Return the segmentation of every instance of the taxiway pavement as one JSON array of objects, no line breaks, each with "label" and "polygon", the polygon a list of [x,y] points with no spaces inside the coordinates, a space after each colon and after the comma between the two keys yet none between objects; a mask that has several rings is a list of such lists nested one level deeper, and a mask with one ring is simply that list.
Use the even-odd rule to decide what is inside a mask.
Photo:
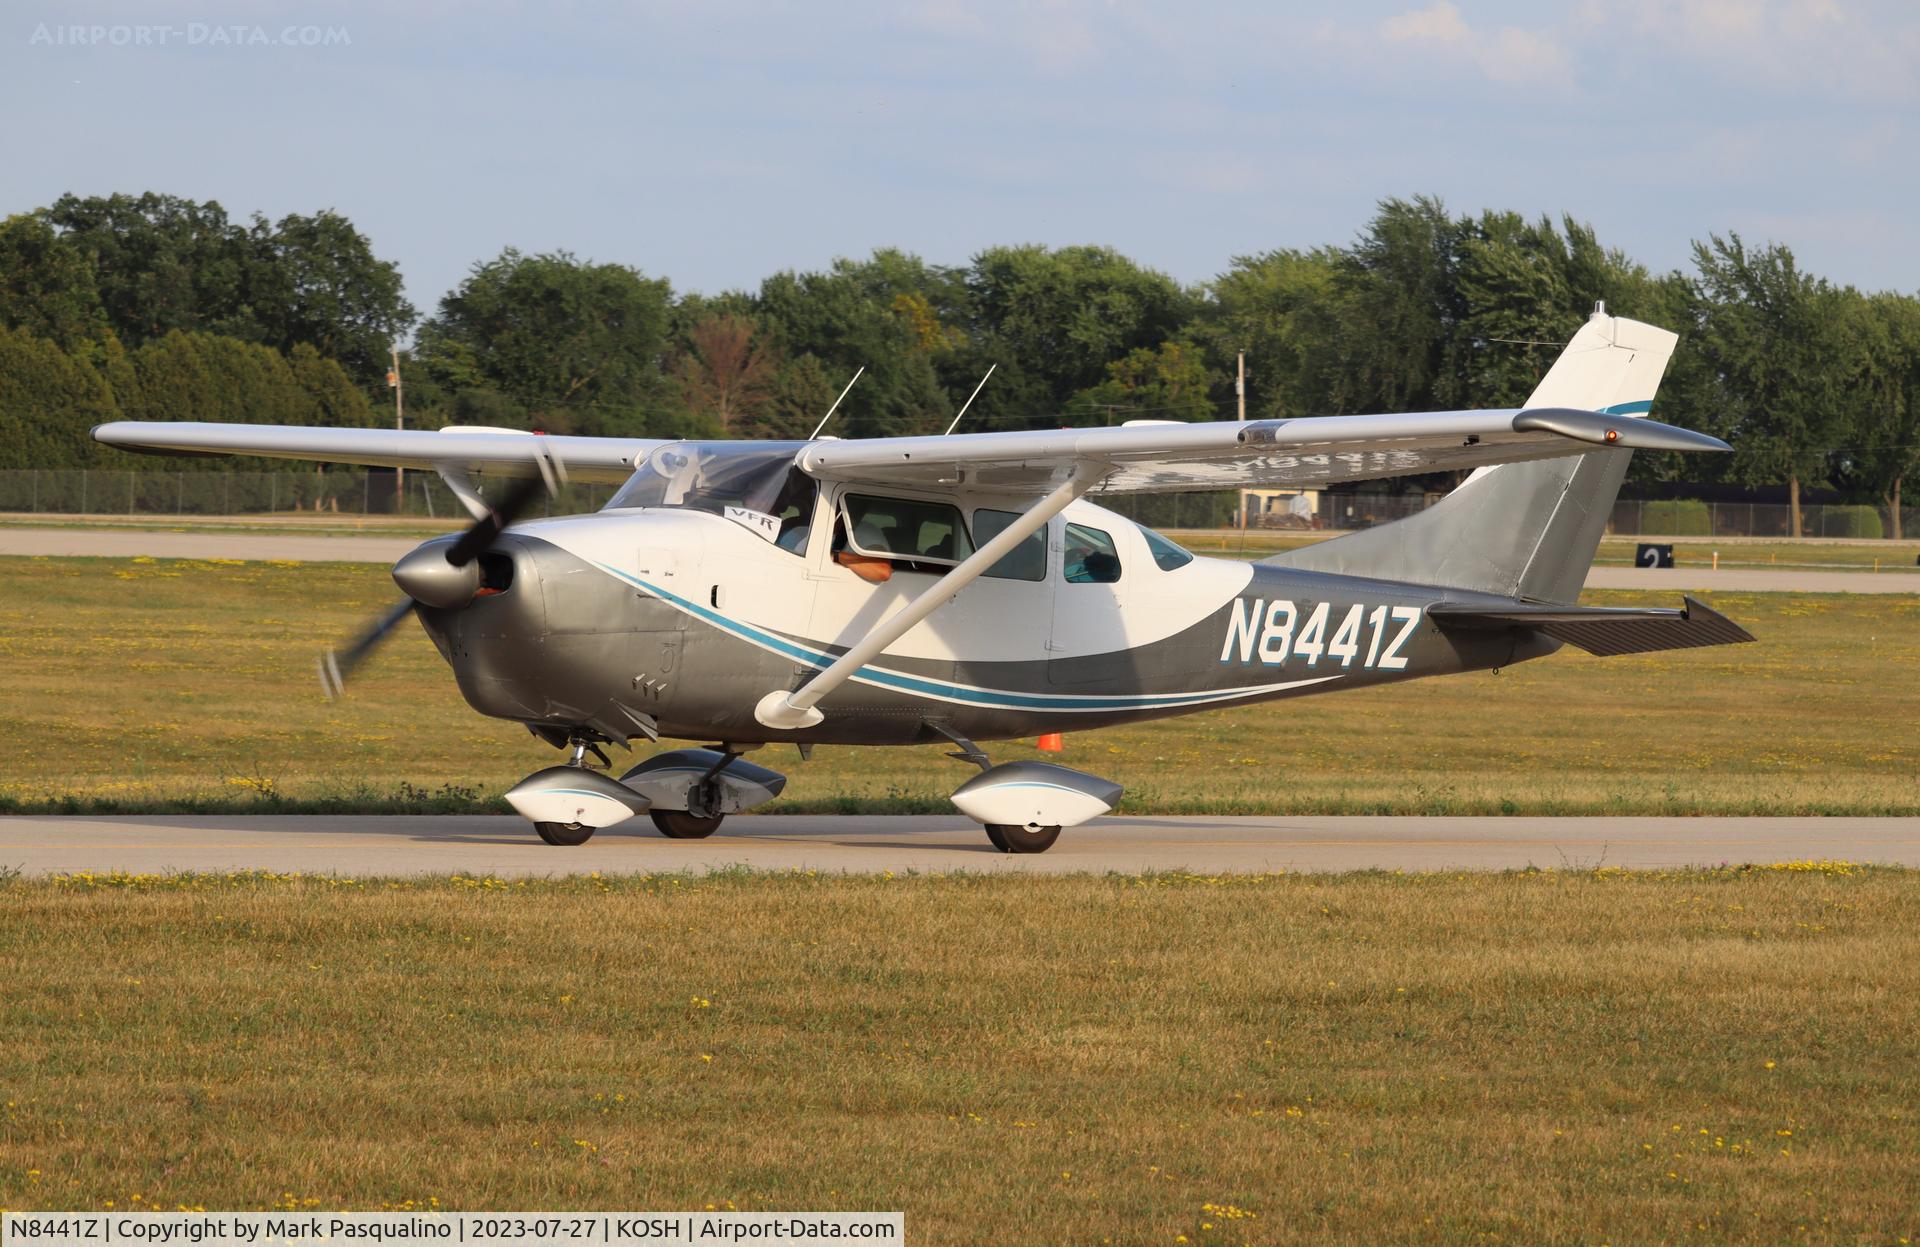
[{"label": "taxiway pavement", "polygon": [[267,870],[363,877],[463,874],[502,877],[752,869],[851,872],[1140,872],[1186,870],[1200,873],[1317,872],[1377,868],[1406,871],[1679,866],[1836,860],[1920,867],[1920,818],[1113,817],[1066,831],[1051,852],[1010,858],[992,851],[980,829],[959,816],[736,816],[706,841],[667,841],[644,818],[599,832],[584,847],[558,848],[540,844],[523,821],[509,816],[232,816],[17,816],[0,818],[0,869],[38,877],[63,873]]},{"label": "taxiway pavement", "polygon": [[[393,563],[423,540],[417,537],[191,532],[133,529],[43,528],[0,526],[0,555],[79,556],[318,561]],[[1920,571],[1853,572],[1812,569],[1734,569],[1594,567],[1585,582],[1589,588],[1724,592],[1783,591],[1791,592],[1920,594]]]}]

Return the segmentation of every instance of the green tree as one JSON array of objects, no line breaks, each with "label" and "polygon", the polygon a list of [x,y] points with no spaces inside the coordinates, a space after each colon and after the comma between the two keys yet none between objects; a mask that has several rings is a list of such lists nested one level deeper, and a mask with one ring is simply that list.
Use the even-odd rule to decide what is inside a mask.
[{"label": "green tree", "polygon": [[293,381],[309,408],[301,421],[331,427],[376,427],[384,425],[390,412],[376,410],[369,401],[365,390],[357,386],[338,361],[325,357],[311,344],[303,342],[294,345],[286,360]]},{"label": "green tree", "polygon": [[1334,283],[1339,254],[1324,247],[1313,251],[1282,250],[1234,258],[1228,270],[1212,280],[1207,291],[1209,298],[1196,324],[1196,332],[1208,349],[1210,365],[1217,375],[1232,377],[1241,351],[1248,357],[1247,413],[1250,418],[1311,415],[1331,410],[1331,395],[1336,389],[1336,332]]},{"label": "green tree", "polygon": [[1044,426],[1055,421],[1075,395],[1104,382],[1109,364],[1139,349],[1152,349],[1181,333],[1200,301],[1166,275],[1142,267],[1107,246],[1073,246],[1054,249],[1031,245],[991,248],[978,254],[964,276],[970,348],[964,367],[975,379],[989,362],[999,367],[968,418],[970,427]]},{"label": "green tree", "polygon": [[64,195],[45,212],[46,218],[68,242],[91,257],[101,305],[116,335],[134,347],[176,330],[201,330],[222,322],[230,328],[239,313],[249,265],[244,231],[231,223],[221,205],[211,200],[203,204],[172,196],[150,193],[85,197]]},{"label": "green tree", "polygon": [[317,405],[297,381],[288,361],[272,348],[220,335],[175,331],[132,352],[132,370],[138,389],[136,400],[128,406],[131,419],[280,424],[319,423]]},{"label": "green tree", "polygon": [[1612,314],[1646,317],[1657,302],[1648,273],[1620,252],[1603,249],[1591,227],[1564,216],[1559,229],[1548,217],[1530,223],[1514,213],[1487,212],[1475,221],[1461,221],[1453,256],[1453,281],[1460,318],[1450,337],[1445,362],[1445,383],[1436,388],[1436,399],[1457,407],[1508,407],[1523,404],[1562,348],[1598,303],[1604,302]]},{"label": "green tree", "polygon": [[1549,221],[1526,222],[1516,213],[1488,213],[1461,230],[1455,245],[1453,283],[1461,315],[1445,351],[1444,380],[1434,397],[1444,405],[1465,408],[1518,406],[1523,404],[1566,340],[1575,332],[1586,315],[1572,294],[1567,243]]},{"label": "green tree", "polygon": [[[1609,307],[1679,334],[1679,339],[1655,399],[1653,418],[1726,438],[1736,436],[1713,363],[1703,346],[1709,299],[1699,284],[1686,274],[1676,271],[1630,283]],[[1643,482],[1704,482],[1739,479],[1733,456],[1637,451],[1632,458],[1629,469],[1631,480]]]},{"label": "green tree", "polygon": [[[825,272],[782,272],[764,280],[754,301],[755,317],[771,332],[783,352],[795,359],[811,355],[836,394],[860,367],[867,369],[837,412],[830,432],[847,438],[937,432],[950,416],[953,407],[936,368],[918,306],[910,299],[896,303],[900,296],[914,294],[929,271],[916,258],[884,250],[867,261],[838,260]],[[809,429],[833,402],[830,394],[808,425]]]},{"label": "green tree", "polygon": [[769,400],[746,416],[737,433],[742,437],[772,439],[795,439],[807,437],[829,408],[845,381],[836,384],[819,358],[809,353],[786,361],[773,378]]},{"label": "green tree", "polygon": [[1920,469],[1920,301],[1906,295],[1883,293],[1862,298],[1857,311],[1865,360],[1860,385],[1856,388],[1857,416],[1846,457],[1848,474],[1877,495],[1889,514],[1888,534],[1895,540],[1903,539],[1902,509],[1904,481]]},{"label": "green tree", "polygon": [[475,265],[467,280],[442,300],[438,314],[422,326],[416,351],[422,365],[447,395],[450,410],[463,423],[527,425],[553,432],[611,436],[649,436],[673,418],[662,369],[671,297],[666,281],[648,279],[627,266],[581,261],[566,251],[529,256],[509,247],[496,259]]},{"label": "green tree", "polygon": [[1078,422],[1088,420],[1117,424],[1136,419],[1191,421],[1215,419],[1213,391],[1218,379],[1209,371],[1202,350],[1191,342],[1169,341],[1154,349],[1140,348],[1109,364],[1107,380],[1082,392],[1069,403],[1068,412]]},{"label": "green tree", "polygon": [[1329,402],[1338,413],[1416,411],[1444,406],[1437,394],[1448,388],[1442,380],[1449,343],[1465,312],[1455,278],[1456,252],[1468,230],[1450,217],[1440,200],[1422,196],[1410,201],[1395,198],[1384,201],[1366,231],[1340,255],[1334,287],[1338,373]]},{"label": "green tree", "polygon": [[64,352],[57,343],[21,330],[0,326],[0,450],[7,467],[68,468],[89,466],[97,460],[99,447],[90,437],[91,427],[121,416],[112,393],[93,368],[82,359]]},{"label": "green tree", "polygon": [[404,297],[398,265],[375,257],[369,241],[346,218],[328,210],[309,216],[288,215],[273,225],[257,214],[245,239],[246,260],[240,303],[215,322],[214,329],[266,343],[286,353],[304,343],[337,360],[358,383],[373,389],[382,382],[389,363],[389,347],[414,323],[416,312]]},{"label": "green tree", "polygon": [[1705,301],[1699,343],[1716,382],[1718,401],[1734,447],[1734,469],[1747,484],[1788,484],[1793,537],[1801,537],[1800,491],[1804,482],[1826,479],[1831,450],[1844,433],[1843,394],[1858,368],[1859,352],[1849,349],[1845,296],[1824,280],[1800,271],[1789,248],[1779,244],[1750,250],[1737,233],[1694,245],[1694,256]]},{"label": "green tree", "polygon": [[144,195],[64,196],[40,215],[64,246],[88,262],[101,316],[123,342],[136,347],[176,331],[216,333],[289,351],[302,342],[340,361],[356,382],[375,391],[384,375],[390,343],[409,329],[416,315],[403,296],[398,267],[375,256],[367,239],[337,212],[287,216],[274,225],[256,213],[249,228],[232,223],[220,204],[149,193]]},{"label": "green tree", "polygon": [[83,351],[108,336],[108,322],[95,284],[91,260],[85,252],[55,231],[41,213],[15,215],[0,222],[0,324],[51,341],[68,352]]}]

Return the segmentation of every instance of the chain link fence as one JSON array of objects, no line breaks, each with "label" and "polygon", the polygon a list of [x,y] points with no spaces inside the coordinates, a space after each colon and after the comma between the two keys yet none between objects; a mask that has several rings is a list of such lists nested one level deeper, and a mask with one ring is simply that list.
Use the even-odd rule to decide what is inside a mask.
[{"label": "chain link fence", "polygon": [[[422,471],[392,472],[335,469],[324,472],[143,472],[73,469],[0,469],[0,512],[55,515],[220,516],[303,514],[403,515],[422,518],[466,520],[467,512],[436,474]],[[605,505],[617,486],[575,483],[547,501],[546,514],[571,514],[596,510]]]},{"label": "chain link fence", "polygon": [[[1607,531],[1613,536],[1786,538],[1792,533],[1791,508],[1785,504],[1684,500],[1620,501],[1613,505]],[[1390,522],[1425,509],[1446,496],[1441,492],[1405,495],[1321,493],[1315,503],[1289,506],[1284,498],[1261,509],[1262,499],[1251,495],[1244,519],[1249,529],[1327,531],[1353,530]],[[1908,540],[1920,536],[1920,509],[1903,507],[1897,529],[1890,508],[1865,505],[1805,504],[1800,508],[1804,538],[1879,539],[1899,535]]]}]

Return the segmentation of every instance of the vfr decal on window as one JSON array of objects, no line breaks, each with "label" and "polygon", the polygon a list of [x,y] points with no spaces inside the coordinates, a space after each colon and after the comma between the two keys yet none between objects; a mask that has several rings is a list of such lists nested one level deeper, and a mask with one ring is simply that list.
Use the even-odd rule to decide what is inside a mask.
[{"label": "vfr decal on window", "polygon": [[755,510],[730,505],[725,507],[723,513],[725,518],[746,528],[770,543],[777,543],[781,522],[774,516]]},{"label": "vfr decal on window", "polygon": [[1425,615],[1422,607],[1378,605],[1369,610],[1359,603],[1346,608],[1335,623],[1331,603],[1318,602],[1304,618],[1292,600],[1244,599],[1234,601],[1220,659],[1224,663],[1279,665],[1293,659],[1310,668],[1337,663],[1343,669],[1359,664],[1362,669],[1403,670],[1409,665],[1404,649]]}]

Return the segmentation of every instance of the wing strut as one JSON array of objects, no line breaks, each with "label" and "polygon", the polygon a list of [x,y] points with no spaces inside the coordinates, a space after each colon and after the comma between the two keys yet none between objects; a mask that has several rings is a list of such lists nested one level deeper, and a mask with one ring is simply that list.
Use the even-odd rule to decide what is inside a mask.
[{"label": "wing strut", "polygon": [[824,719],[816,704],[1001,559],[1097,483],[1100,471],[1090,466],[1080,466],[1071,476],[894,615],[882,622],[825,669],[794,692],[771,691],[755,705],[755,718],[767,727],[790,730],[814,726]]}]

